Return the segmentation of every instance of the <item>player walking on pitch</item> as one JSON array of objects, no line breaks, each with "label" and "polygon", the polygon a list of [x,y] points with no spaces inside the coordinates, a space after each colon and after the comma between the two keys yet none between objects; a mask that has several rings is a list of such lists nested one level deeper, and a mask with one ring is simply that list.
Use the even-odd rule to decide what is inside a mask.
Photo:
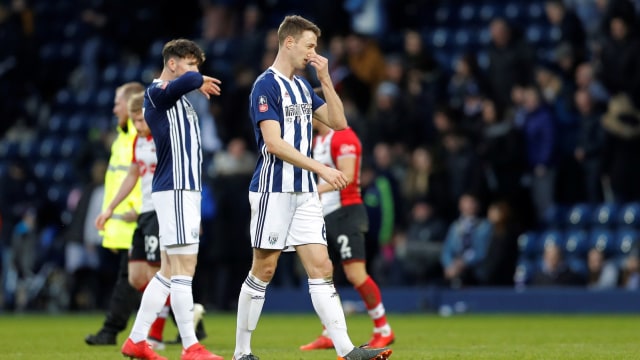
[{"label": "player walking on pitch", "polygon": [[[279,48],[275,61],[255,82],[250,97],[250,114],[254,127],[259,152],[256,168],[249,190],[249,198],[251,209],[250,233],[253,250],[253,262],[250,272],[241,287],[238,303],[235,360],[257,360],[251,349],[251,336],[257,325],[264,303],[267,287],[274,274],[278,259],[282,251],[295,250],[300,258],[308,276],[309,291],[314,308],[333,343],[339,359],[353,360],[388,359],[392,352],[389,348],[376,349],[355,347],[349,338],[343,309],[332,279],[333,267],[328,255],[323,213],[314,178],[314,172],[336,190],[344,189],[349,181],[341,171],[326,166],[311,157],[312,120],[320,121],[335,129],[347,128],[347,124],[342,103],[335,91],[328,70],[328,60],[315,52],[320,30],[315,24],[299,16],[286,16],[278,30]],[[303,69],[310,64],[317,72],[326,101],[316,95],[307,80],[294,74]]]}]

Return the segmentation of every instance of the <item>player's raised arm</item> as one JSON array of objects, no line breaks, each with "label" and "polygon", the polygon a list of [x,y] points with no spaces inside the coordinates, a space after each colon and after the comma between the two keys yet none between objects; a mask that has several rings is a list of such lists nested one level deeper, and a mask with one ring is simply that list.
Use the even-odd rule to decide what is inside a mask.
[{"label": "player's raised arm", "polygon": [[315,53],[309,57],[309,62],[316,70],[317,74],[326,103],[314,111],[314,119],[318,120],[335,130],[341,130],[347,127],[348,125],[344,112],[343,104],[335,90],[328,71],[328,62],[326,58],[318,54]]}]

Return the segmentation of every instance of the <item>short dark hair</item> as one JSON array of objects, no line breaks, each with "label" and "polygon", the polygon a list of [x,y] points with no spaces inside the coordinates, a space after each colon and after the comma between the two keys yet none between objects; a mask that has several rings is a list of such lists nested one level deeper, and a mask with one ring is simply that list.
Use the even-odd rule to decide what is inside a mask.
[{"label": "short dark hair", "polygon": [[186,39],[175,39],[166,43],[163,48],[162,54],[164,63],[166,64],[170,58],[178,58],[182,59],[189,58],[195,58],[200,66],[205,60],[205,55],[203,51],[198,44],[193,41]]},{"label": "short dark hair", "polygon": [[282,45],[284,41],[288,36],[292,36],[296,40],[298,40],[301,34],[305,31],[312,31],[317,37],[321,37],[321,31],[319,27],[312,22],[299,15],[289,15],[284,18],[278,29],[278,36],[279,44]]}]

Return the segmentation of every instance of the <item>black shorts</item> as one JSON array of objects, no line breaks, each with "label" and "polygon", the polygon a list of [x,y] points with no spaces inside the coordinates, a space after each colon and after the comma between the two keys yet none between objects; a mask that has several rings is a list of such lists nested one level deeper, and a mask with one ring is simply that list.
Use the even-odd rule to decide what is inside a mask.
[{"label": "black shorts", "polygon": [[159,223],[155,211],[141,213],[137,221],[137,227],[134,232],[130,252],[129,261],[146,261],[155,265],[159,265],[160,261]]},{"label": "black shorts", "polygon": [[340,259],[341,262],[346,262],[354,260],[360,260],[364,261],[366,259],[365,242],[365,238],[364,234],[368,231],[368,218],[364,205],[358,204],[343,207],[325,216],[326,231],[329,250],[333,259]]}]

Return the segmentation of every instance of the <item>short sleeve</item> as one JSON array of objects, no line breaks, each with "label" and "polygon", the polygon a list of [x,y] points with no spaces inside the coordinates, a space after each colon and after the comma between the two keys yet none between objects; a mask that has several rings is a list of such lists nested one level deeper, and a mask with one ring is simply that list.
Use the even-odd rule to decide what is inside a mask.
[{"label": "short sleeve", "polygon": [[250,117],[255,125],[264,120],[280,120],[279,109],[280,105],[279,92],[278,92],[274,82],[265,77],[259,80],[255,85],[250,97],[251,104],[250,109]]}]

